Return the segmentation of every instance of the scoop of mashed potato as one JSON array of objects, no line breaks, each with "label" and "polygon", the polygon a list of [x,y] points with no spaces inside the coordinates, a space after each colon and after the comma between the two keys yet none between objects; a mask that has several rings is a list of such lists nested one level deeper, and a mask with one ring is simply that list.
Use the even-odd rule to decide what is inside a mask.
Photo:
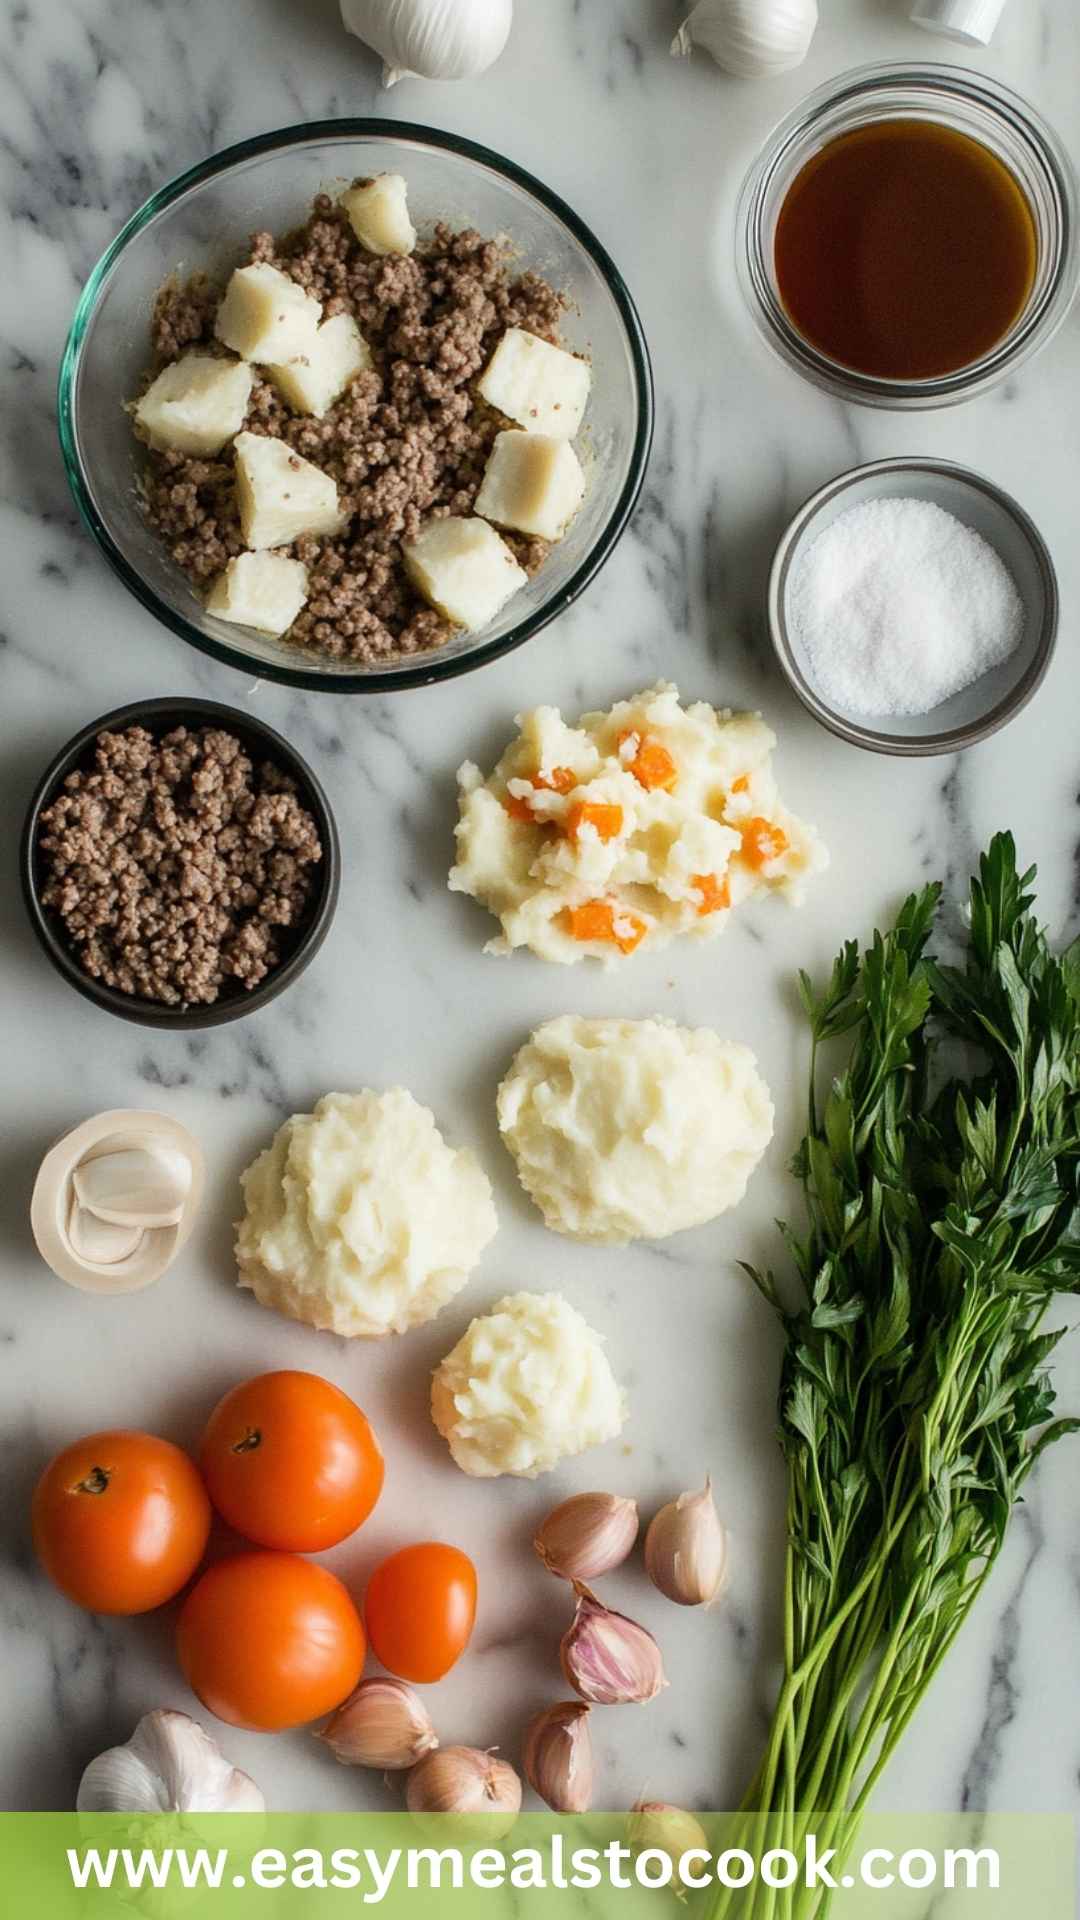
[{"label": "scoop of mashed potato", "polygon": [[781,804],[769,762],[776,738],[758,714],[717,710],[703,702],[682,708],[676,686],[663,682],[603,712],[586,713],[573,727],[551,706],[518,717],[519,732],[488,777],[469,761],[460,768],[457,858],[448,885],[486,905],[503,929],[485,950],[503,954],[523,945],[547,960],[571,963],[590,956],[612,966],[638,949],[662,947],[679,935],[709,940],[724,928],[731,912],[761,891],[777,891],[797,901],[806,877],[827,865],[827,855],[815,832]]},{"label": "scoop of mashed potato", "polygon": [[532,1478],[590,1446],[617,1437],[626,1416],[625,1399],[604,1352],[600,1337],[560,1294],[520,1292],[501,1299],[489,1313],[476,1319],[433,1374],[431,1405],[434,1424],[447,1441],[456,1464],[471,1476],[491,1477],[503,1474]]},{"label": "scoop of mashed potato", "polygon": [[638,1237],[657,1239],[706,1222],[737,1204],[773,1133],[773,1105],[750,1050],[707,1029],[685,1029],[666,1019],[591,1019],[564,1015],[543,1024],[517,1054],[497,1094],[498,1122],[523,1184],[551,1229],[587,1242],[621,1244]]},{"label": "scoop of mashed potato", "polygon": [[439,1132],[432,1113],[402,1088],[384,1092],[328,1093],[311,1113],[289,1118],[241,1178],[247,1213],[239,1226],[236,1247],[240,1286],[252,1289],[260,1303],[310,1325],[346,1336],[375,1337],[401,1332],[431,1319],[464,1285],[498,1226],[489,1181],[470,1151],[451,1149]]}]

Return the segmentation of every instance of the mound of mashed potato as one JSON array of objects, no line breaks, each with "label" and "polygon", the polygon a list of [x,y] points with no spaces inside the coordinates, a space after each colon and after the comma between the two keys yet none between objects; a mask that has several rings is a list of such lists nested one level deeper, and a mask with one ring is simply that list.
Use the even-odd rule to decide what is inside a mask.
[{"label": "mound of mashed potato", "polygon": [[251,1289],[261,1303],[312,1326],[346,1336],[375,1337],[401,1332],[431,1319],[463,1286],[498,1227],[490,1184],[470,1151],[451,1149],[438,1130],[432,1113],[402,1088],[384,1092],[328,1093],[311,1113],[292,1116],[242,1176],[246,1213],[239,1225],[236,1247],[240,1286]]},{"label": "mound of mashed potato", "polygon": [[448,885],[484,904],[503,928],[485,950],[500,954],[525,946],[542,958],[567,964],[590,956],[612,966],[638,949],[665,946],[678,935],[712,939],[726,923],[730,913],[759,891],[778,891],[797,901],[805,878],[827,865],[827,853],[812,829],[786,810],[778,796],[769,761],[776,738],[758,714],[716,710],[704,702],[682,708],[676,686],[664,682],[603,712],[587,713],[571,727],[553,707],[540,707],[518,718],[520,731],[487,779],[471,761],[460,767],[457,857]]},{"label": "mound of mashed potato", "polygon": [[618,1436],[626,1416],[626,1403],[604,1352],[601,1338],[560,1294],[521,1292],[503,1298],[484,1316],[476,1318],[433,1374],[431,1406],[435,1426],[447,1441],[456,1464],[471,1476],[490,1477],[505,1474],[532,1478],[590,1447]]},{"label": "mound of mashed potato", "polygon": [[666,1019],[592,1019],[563,1015],[542,1025],[519,1051],[497,1095],[498,1123],[523,1185],[553,1230],[587,1242],[623,1244],[634,1238],[660,1238],[709,1221],[738,1203],[773,1134],[773,1105],[750,1050],[707,1029],[685,1029]]}]

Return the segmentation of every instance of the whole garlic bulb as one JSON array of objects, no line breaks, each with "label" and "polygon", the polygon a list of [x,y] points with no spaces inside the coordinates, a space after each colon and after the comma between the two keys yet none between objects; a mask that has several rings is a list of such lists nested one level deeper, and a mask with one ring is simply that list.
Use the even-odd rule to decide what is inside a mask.
[{"label": "whole garlic bulb", "polygon": [[228,1762],[210,1733],[184,1712],[161,1708],[142,1716],[128,1742],[103,1752],[87,1766],[80,1782],[76,1803],[77,1812],[124,1812],[147,1814],[174,1812],[264,1812],[265,1800],[252,1778]]},{"label": "whole garlic bulb", "polygon": [[502,54],[512,23],[512,0],[340,0],[344,26],[383,57],[383,84],[388,88],[405,76],[440,80],[470,77],[484,72]]},{"label": "whole garlic bulb", "polygon": [[700,0],[674,37],[672,55],[689,55],[695,46],[704,49],[725,70],[745,79],[776,74],[798,67],[805,60],[818,23],[818,0]]}]

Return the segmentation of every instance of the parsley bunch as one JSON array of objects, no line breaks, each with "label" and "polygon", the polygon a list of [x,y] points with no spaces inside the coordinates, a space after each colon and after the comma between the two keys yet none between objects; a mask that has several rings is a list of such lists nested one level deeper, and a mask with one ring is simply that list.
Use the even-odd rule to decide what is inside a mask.
[{"label": "parsley bunch", "polygon": [[[787,1305],[773,1274],[746,1269],[780,1318],[787,1337],[779,1398],[780,1438],[789,1471],[784,1639],[785,1675],[763,1761],[745,1802],[758,1846],[796,1846],[812,1821],[819,1840],[846,1849],[873,1788],[982,1588],[1004,1541],[1011,1512],[1040,1453],[1080,1422],[1051,1419],[1055,1398],[1045,1366],[1065,1328],[1043,1328],[1054,1294],[1080,1288],[1080,963],[1076,948],[1055,958],[1031,913],[1033,869],[1020,876],[1011,835],[997,836],[971,885],[969,934],[962,966],[941,965],[926,954],[942,889],[933,885],[907,899],[892,929],[861,955],[853,942],[843,948],[824,994],[799,981],[813,1040],[808,1131],[794,1163],[806,1203],[806,1232],[781,1229],[800,1284],[798,1305]],[[740,1899],[739,1913],[807,1920],[827,1909],[819,1891],[758,1889]],[[821,1049],[843,1042],[847,1063],[822,1100],[817,1093]]]}]

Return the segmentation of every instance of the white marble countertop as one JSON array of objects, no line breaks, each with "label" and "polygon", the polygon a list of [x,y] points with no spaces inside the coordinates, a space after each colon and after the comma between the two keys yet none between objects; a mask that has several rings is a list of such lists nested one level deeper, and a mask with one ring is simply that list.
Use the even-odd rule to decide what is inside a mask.
[{"label": "white marble countertop", "polygon": [[[334,0],[7,0],[1,9],[5,268],[0,289],[5,428],[0,508],[5,610],[0,634],[4,1085],[0,1171],[0,1356],[8,1546],[0,1567],[0,1651],[8,1705],[0,1732],[0,1805],[69,1807],[82,1764],[156,1704],[193,1705],[172,1659],[170,1613],[111,1623],[80,1614],[47,1586],[32,1564],[24,1523],[31,1480],[55,1447],[98,1426],[136,1424],[191,1442],[219,1392],[238,1378],[281,1364],[319,1370],[348,1388],[370,1413],[388,1454],[388,1486],[375,1518],[330,1561],[355,1583],[390,1546],[435,1533],[464,1545],[481,1567],[482,1612],[471,1654],[432,1697],[443,1736],[514,1750],[526,1712],[558,1693],[559,1594],[528,1551],[531,1522],[556,1498],[584,1484],[638,1493],[647,1509],[711,1471],[734,1544],[732,1590],[716,1613],[684,1616],[653,1593],[640,1570],[614,1575],[605,1591],[662,1636],[672,1685],[651,1707],[598,1719],[599,1805],[624,1806],[642,1790],[689,1806],[736,1804],[757,1761],[779,1645],[782,1472],[772,1433],[778,1335],[734,1263],[775,1253],[772,1218],[796,1204],[784,1167],[803,1113],[804,1043],[790,988],[796,965],[821,970],[845,936],[869,931],[910,886],[933,874],[962,883],[978,848],[1003,823],[1041,868],[1041,905],[1054,930],[1077,930],[1077,448],[1080,444],[1080,315],[1021,377],[972,405],[918,417],[851,410],[801,384],[752,338],[731,277],[730,204],[743,169],[770,126],[812,86],[865,59],[957,57],[907,22],[903,0],[822,0],[823,22],[806,68],[779,81],[747,85],[668,59],[674,0],[519,0],[512,42],[498,69],[475,83],[379,90],[376,62],[341,33]],[[103,245],[149,191],[214,148],[290,121],[351,112],[415,118],[477,137],[538,173],[575,206],[611,249],[639,303],[655,362],[658,433],[644,497],[626,538],[581,604],[522,650],[476,676],[383,700],[288,694],[200,658],[139,611],[78,526],[55,444],[56,363],[79,288]],[[140,1031],[89,1007],[49,972],[29,933],[13,875],[18,824],[37,771],[76,727],[120,701],[189,690],[250,707],[292,736],[331,790],[347,859],[333,935],[300,987],[248,1021],[190,1039]],[[695,697],[762,708],[779,732],[782,789],[827,837],[834,864],[799,915],[765,902],[715,946],[642,958],[619,975],[483,957],[486,917],[447,890],[456,763],[492,753],[523,704],[602,705],[664,673]],[[829,738],[793,703],[768,659],[763,582],[774,540],[801,498],[835,472],[872,457],[925,450],[967,461],[1017,494],[1042,528],[1059,566],[1065,613],[1055,666],[1039,697],[1005,734],[959,759],[907,764],[860,754]],[[518,1189],[494,1126],[493,1089],[529,1027],[561,1010],[671,1016],[716,1027],[753,1045],[778,1101],[777,1137],[743,1207],[712,1227],[626,1252],[579,1248],[548,1235]],[[230,1237],[239,1169],[282,1119],[331,1086],[406,1084],[481,1155],[496,1187],[501,1229],[468,1290],[429,1327],[393,1343],[352,1345],[280,1320],[235,1289]],[[879,1804],[913,1808],[1079,1808],[1075,1654],[1080,1636],[1080,1474],[1065,1446],[1042,1463],[987,1595],[889,1773]],[[426,1417],[428,1371],[478,1310],[509,1288],[559,1285],[605,1335],[632,1409],[621,1441],[538,1483],[471,1483],[453,1467]],[[87,1299],[55,1282],[36,1257],[26,1223],[32,1173],[51,1138],[93,1110],[155,1104],[199,1132],[212,1173],[201,1230],[166,1282],[130,1300]],[[1080,74],[1080,18],[1072,0],[1015,0],[979,67],[1026,93],[1068,138]],[[281,1808],[387,1804],[379,1778],[337,1768],[302,1733],[272,1740],[225,1731],[225,1747]],[[1080,1403],[1080,1335],[1057,1365],[1063,1405]]]}]

